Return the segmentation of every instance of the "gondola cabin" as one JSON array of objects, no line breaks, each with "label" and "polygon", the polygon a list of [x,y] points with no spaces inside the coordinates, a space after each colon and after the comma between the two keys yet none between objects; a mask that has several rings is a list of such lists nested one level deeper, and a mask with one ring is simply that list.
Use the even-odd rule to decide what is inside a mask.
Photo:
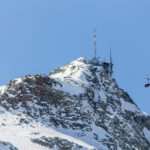
[{"label": "gondola cabin", "polygon": [[150,83],[146,84],[145,85],[146,89],[148,87],[150,87]]},{"label": "gondola cabin", "polygon": [[148,75],[147,74],[147,79],[146,77],[147,83],[145,85],[146,89],[148,87],[150,87],[150,79]]}]

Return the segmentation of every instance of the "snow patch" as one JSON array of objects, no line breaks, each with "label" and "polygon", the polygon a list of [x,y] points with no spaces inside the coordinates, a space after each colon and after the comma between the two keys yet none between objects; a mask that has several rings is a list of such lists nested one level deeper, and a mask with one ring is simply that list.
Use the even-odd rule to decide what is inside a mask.
[{"label": "snow patch", "polygon": [[58,79],[54,79],[57,81],[63,86],[61,88],[59,85],[55,86],[55,89],[68,93],[72,95],[79,95],[79,94],[84,92],[85,90],[85,89],[77,85],[72,85],[72,84],[61,81]]},{"label": "snow patch", "polygon": [[15,80],[16,84],[18,84],[22,82],[22,79],[20,78],[16,78]]},{"label": "snow patch", "polygon": [[0,93],[3,94],[6,88],[6,84],[5,86],[0,86]]},{"label": "snow patch", "polygon": [[127,102],[121,98],[120,97],[121,105],[121,109],[124,110],[130,111],[133,112],[139,112],[140,111],[137,107],[137,106],[128,102]]},{"label": "snow patch", "polygon": [[[48,148],[41,146],[32,142],[31,139],[34,139],[43,137],[43,136],[48,138],[49,137],[58,137],[72,142],[82,146],[87,149],[92,149],[96,148],[86,143],[81,140],[75,138],[65,134],[57,131],[49,127],[43,125],[39,122],[34,121],[30,124],[22,124],[21,125],[20,120],[22,117],[25,119],[26,117],[20,116],[14,115],[10,113],[5,113],[0,115],[0,141],[3,141],[8,142],[12,144],[17,148],[20,150],[25,150],[29,149],[36,150],[48,150]],[[39,133],[37,134],[32,134],[34,133]]]},{"label": "snow patch", "polygon": [[148,129],[144,128],[143,133],[144,131],[145,136],[149,142],[150,144],[150,131]]}]

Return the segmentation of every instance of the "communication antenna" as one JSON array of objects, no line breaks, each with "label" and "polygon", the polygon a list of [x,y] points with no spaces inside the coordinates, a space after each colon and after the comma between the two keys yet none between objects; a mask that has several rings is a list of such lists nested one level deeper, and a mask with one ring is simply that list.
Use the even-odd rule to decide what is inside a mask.
[{"label": "communication antenna", "polygon": [[97,58],[97,54],[96,41],[96,26],[94,29],[94,58],[96,59]]},{"label": "communication antenna", "polygon": [[112,51],[110,47],[110,68],[109,66],[110,70],[109,73],[110,71],[110,78],[112,76],[113,72],[113,68],[112,55]]},{"label": "communication antenna", "polygon": [[112,51],[110,47],[110,63],[112,63]]}]

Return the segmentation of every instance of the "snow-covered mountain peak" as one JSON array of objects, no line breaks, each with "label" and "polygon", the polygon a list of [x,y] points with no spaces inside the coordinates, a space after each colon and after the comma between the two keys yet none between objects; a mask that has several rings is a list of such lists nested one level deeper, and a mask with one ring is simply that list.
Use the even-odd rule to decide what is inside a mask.
[{"label": "snow-covered mountain peak", "polygon": [[71,62],[66,65],[55,70],[50,74],[50,77],[62,80],[62,81],[66,81],[69,77],[72,80],[80,81],[82,80],[82,76],[88,69],[89,65],[88,61],[85,57],[82,57],[78,58],[78,59]]},{"label": "snow-covered mountain peak", "polygon": [[82,56],[83,57],[80,57],[74,61],[75,62],[76,61],[77,63],[77,61],[87,63],[88,61],[88,59],[86,57]]},{"label": "snow-covered mountain peak", "polygon": [[[103,70],[103,68],[99,65],[96,65],[92,62],[94,61],[90,61],[84,57],[81,57],[71,62],[66,65],[59,68],[50,73],[50,77],[58,81],[68,83],[72,85],[77,86],[83,87],[84,86],[89,86],[93,81],[94,83],[94,78],[97,78],[98,81],[100,79],[99,75],[100,76]],[[99,63],[100,64],[100,60]]]},{"label": "snow-covered mountain peak", "polygon": [[[127,93],[118,86],[115,80],[108,73],[108,69],[109,63],[99,61],[98,59],[88,60],[84,57],[81,57],[55,70],[49,75],[28,75],[17,79],[11,80],[8,85],[0,88],[0,147],[12,147],[8,149],[19,150],[65,150],[131,150],[149,150],[150,144],[150,116],[141,111]],[[2,149],[6,150],[7,148]]]}]

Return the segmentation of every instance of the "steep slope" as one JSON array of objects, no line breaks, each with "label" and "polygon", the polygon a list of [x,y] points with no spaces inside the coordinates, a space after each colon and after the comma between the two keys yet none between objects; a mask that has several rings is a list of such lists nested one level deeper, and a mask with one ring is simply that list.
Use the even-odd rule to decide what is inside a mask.
[{"label": "steep slope", "polygon": [[92,60],[90,61],[83,57],[80,58],[70,63],[51,72],[49,76],[43,75],[26,76],[19,79],[12,80],[8,85],[0,88],[0,141],[8,142],[15,146],[19,150],[45,150],[49,149],[70,150],[72,149],[77,150],[88,149],[95,150],[93,149],[102,150],[150,150],[150,116],[142,112],[136,105],[126,92],[119,88],[115,80],[107,75],[105,70],[102,66],[100,61],[96,60]]}]

